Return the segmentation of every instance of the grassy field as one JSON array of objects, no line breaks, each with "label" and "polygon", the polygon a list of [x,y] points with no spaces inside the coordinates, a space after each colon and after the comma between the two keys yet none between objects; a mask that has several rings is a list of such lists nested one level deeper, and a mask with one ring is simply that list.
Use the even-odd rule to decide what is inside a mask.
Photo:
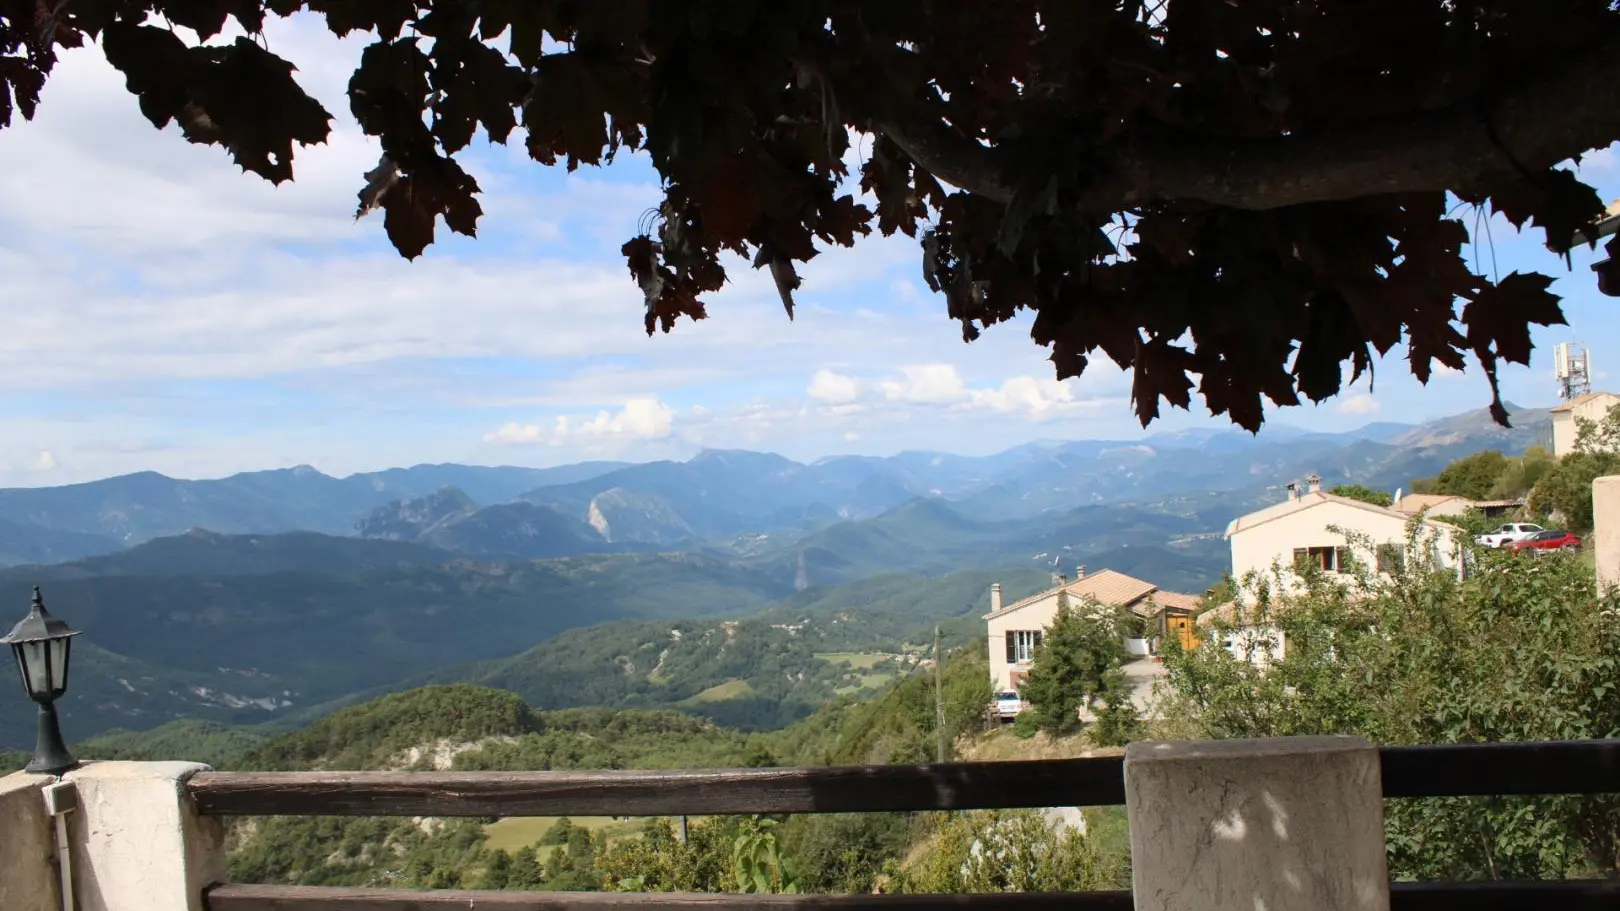
[{"label": "grassy field", "polygon": [[835,665],[846,662],[853,670],[868,670],[890,656],[880,653],[820,653],[815,656]]},{"label": "grassy field", "polygon": [[880,653],[851,653],[821,653],[816,656],[834,665],[847,665],[857,676],[857,683],[839,687],[837,691],[842,694],[853,693],[863,690],[877,689],[897,678],[899,674],[893,665],[881,670],[872,669],[892,656]]},{"label": "grassy field", "polygon": [[[559,817],[515,817],[502,819],[485,826],[486,845],[492,850],[498,849],[510,851],[536,844],[557,821]],[[611,841],[640,833],[643,823],[641,819],[615,820],[610,817],[569,817],[573,825],[590,830],[594,841],[605,838]]]},{"label": "grassy field", "polygon": [[752,695],[753,691],[747,680],[733,679],[706,689],[684,700],[680,704],[687,705],[730,700],[744,698]]}]

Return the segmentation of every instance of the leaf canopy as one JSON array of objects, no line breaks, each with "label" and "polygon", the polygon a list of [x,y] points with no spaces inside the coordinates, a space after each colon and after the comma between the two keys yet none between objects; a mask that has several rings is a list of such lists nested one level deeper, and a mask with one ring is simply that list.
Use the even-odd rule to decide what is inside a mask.
[{"label": "leaf canopy", "polygon": [[[238,165],[276,183],[293,177],[294,146],[325,141],[332,116],[297,84],[294,67],[258,42],[266,16],[320,15],[335,34],[375,34],[348,86],[352,115],[383,148],[382,162],[363,177],[359,213],[381,207],[387,237],[407,259],[422,255],[440,225],[473,236],[482,213],[477,182],[455,160],[480,131],[496,143],[518,138],[541,165],[607,165],[622,149],[645,150],[663,179],[664,199],[647,231],[626,241],[622,253],[645,298],[647,332],[706,317],[705,299],[724,285],[728,251],[769,270],[791,318],[799,263],[877,232],[918,238],[924,277],[968,339],[1026,309],[1060,379],[1079,375],[1100,356],[1133,373],[1135,409],[1143,424],[1199,396],[1211,411],[1255,431],[1265,406],[1330,398],[1401,342],[1419,381],[1472,355],[1492,383],[1494,415],[1508,419],[1495,388],[1498,364],[1529,362],[1531,327],[1565,321],[1545,274],[1478,275],[1466,259],[1472,205],[1542,229],[1553,252],[1566,254],[1605,209],[1595,191],[1559,164],[1620,139],[1620,15],[1609,0],[1508,3],[1486,0],[884,0],[0,0],[0,128],[33,115],[59,49],[97,41],[155,126],[177,123],[187,141],[222,145]],[[863,135],[859,181],[871,207],[845,191],[851,134]],[[250,37],[219,39],[231,21]]]}]

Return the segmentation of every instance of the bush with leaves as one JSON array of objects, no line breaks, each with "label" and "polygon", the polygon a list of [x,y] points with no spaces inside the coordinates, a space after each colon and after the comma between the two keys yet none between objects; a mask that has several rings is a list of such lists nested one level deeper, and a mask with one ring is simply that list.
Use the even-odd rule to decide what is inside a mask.
[{"label": "bush with leaves", "polygon": [[1030,703],[1034,718],[1042,729],[1052,733],[1068,732],[1079,725],[1078,710],[1103,694],[1111,679],[1108,673],[1123,664],[1125,655],[1116,618],[1091,601],[1085,602],[1077,609],[1061,599],[1056,616],[1044,634],[1030,671],[1019,690],[1021,696]]},{"label": "bush with leaves", "polygon": [[1390,506],[1393,501],[1393,495],[1389,492],[1377,490],[1360,484],[1339,484],[1331,488],[1328,492],[1334,495],[1358,500],[1380,506]]},{"label": "bush with leaves", "polygon": [[806,814],[791,817],[779,829],[783,853],[792,858],[798,884],[804,891],[812,893],[864,893],[870,891],[887,860],[904,856],[913,830],[910,814],[895,813]]},{"label": "bush with leaves", "polygon": [[929,849],[921,860],[894,872],[888,884],[893,892],[916,893],[1074,892],[1129,888],[1129,855],[1123,851],[1105,851],[1099,843],[1067,825],[1054,824],[1039,810],[997,810],[934,815]]},{"label": "bush with leaves", "polygon": [[[1620,598],[1599,596],[1591,569],[1564,554],[1531,561],[1484,550],[1471,555],[1472,571],[1465,580],[1418,559],[1388,579],[1365,579],[1363,596],[1317,577],[1289,599],[1270,598],[1250,580],[1247,621],[1279,628],[1286,638],[1287,654],[1264,670],[1208,644],[1188,652],[1165,650],[1178,712],[1196,719],[1204,735],[1216,738],[1358,733],[1381,745],[1607,738],[1620,736]],[[1487,798],[1390,801],[1387,816],[1391,874],[1421,879],[1565,878],[1592,872],[1620,873],[1620,799],[1610,797]],[[1234,630],[1220,624],[1203,638],[1211,644]]]},{"label": "bush with leaves", "polygon": [[603,891],[626,892],[728,892],[731,839],[736,830],[735,822],[725,817],[712,817],[697,821],[689,827],[687,841],[678,840],[670,820],[661,818],[649,820],[641,837],[615,841],[599,854],[596,864],[603,877]]}]

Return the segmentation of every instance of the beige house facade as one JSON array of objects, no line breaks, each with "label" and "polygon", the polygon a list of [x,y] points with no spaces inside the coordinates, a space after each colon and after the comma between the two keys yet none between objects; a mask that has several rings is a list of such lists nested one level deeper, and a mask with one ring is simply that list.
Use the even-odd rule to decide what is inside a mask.
[{"label": "beige house facade", "polygon": [[[1288,594],[1303,590],[1304,574],[1313,568],[1353,585],[1359,583],[1358,566],[1385,575],[1424,553],[1441,566],[1461,569],[1464,534],[1461,528],[1429,518],[1437,508],[1456,507],[1451,499],[1461,500],[1459,513],[1474,504],[1464,498],[1434,498],[1434,502],[1402,498],[1402,504],[1416,508],[1414,514],[1320,491],[1320,478],[1311,477],[1303,494],[1291,483],[1285,501],[1235,519],[1226,529],[1232,555],[1232,576],[1243,587],[1238,599],[1199,616],[1200,638],[1212,635],[1212,628],[1219,620],[1236,621],[1237,629],[1216,644],[1261,666],[1282,658],[1286,645],[1284,631],[1261,622],[1244,620],[1257,598],[1253,588],[1242,584],[1254,577],[1264,581],[1273,592]],[[1413,521],[1419,522],[1415,538],[1409,541]]]},{"label": "beige house facade", "polygon": [[1620,395],[1607,392],[1593,392],[1578,396],[1551,409],[1553,428],[1553,456],[1562,457],[1574,451],[1578,437],[1578,418],[1600,423],[1616,405],[1620,405]]},{"label": "beige house facade", "polygon": [[1233,579],[1241,582],[1253,574],[1266,578],[1286,592],[1298,591],[1304,581],[1296,567],[1313,566],[1327,574],[1351,579],[1353,563],[1384,574],[1403,564],[1408,557],[1408,524],[1416,519],[1420,524],[1417,543],[1442,566],[1455,567],[1460,563],[1463,534],[1457,526],[1321,491],[1319,479],[1313,477],[1304,493],[1291,489],[1285,501],[1238,518],[1229,523],[1226,534],[1231,546]]},{"label": "beige house facade", "polygon": [[1073,581],[1060,578],[1052,588],[1011,604],[1003,605],[999,582],[991,587],[991,611],[986,616],[990,670],[995,693],[1015,692],[1029,671],[1044,634],[1056,618],[1060,604],[1066,601],[1075,611],[1089,606],[1094,610],[1111,611],[1122,608],[1140,617],[1154,619],[1168,613],[1189,617],[1200,601],[1197,596],[1160,590],[1155,584],[1111,570],[1102,570],[1088,575],[1082,567]]}]

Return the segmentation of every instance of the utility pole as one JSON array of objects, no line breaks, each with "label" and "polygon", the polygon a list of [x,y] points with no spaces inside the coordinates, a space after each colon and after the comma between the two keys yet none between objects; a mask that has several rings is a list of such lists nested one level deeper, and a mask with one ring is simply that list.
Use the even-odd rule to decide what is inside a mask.
[{"label": "utility pole", "polygon": [[940,629],[937,624],[934,633],[935,716],[937,746],[936,761],[943,764],[946,760],[947,746],[947,735],[946,730],[940,638]]}]

